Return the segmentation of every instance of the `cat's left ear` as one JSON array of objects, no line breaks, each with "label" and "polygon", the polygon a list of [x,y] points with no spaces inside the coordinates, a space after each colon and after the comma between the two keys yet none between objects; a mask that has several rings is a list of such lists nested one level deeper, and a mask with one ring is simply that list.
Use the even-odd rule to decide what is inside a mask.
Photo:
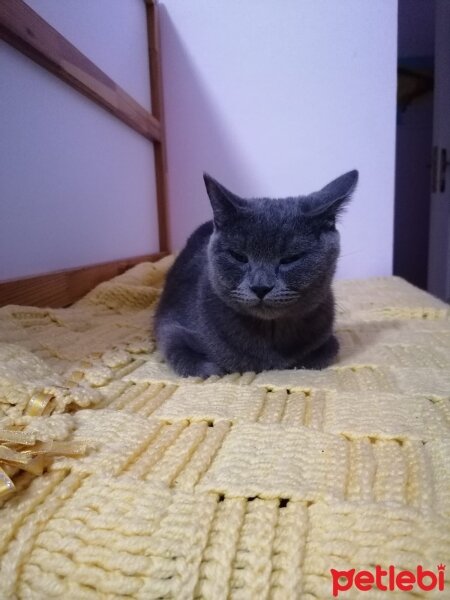
[{"label": "cat's left ear", "polygon": [[212,206],[214,217],[214,223],[217,228],[221,228],[227,224],[233,222],[238,216],[240,210],[245,208],[245,201],[228,190],[216,180],[206,173],[204,173],[203,176],[207,192]]},{"label": "cat's left ear", "polygon": [[303,203],[302,207],[304,214],[310,217],[317,217],[326,226],[333,228],[337,218],[343,211],[351,199],[353,192],[355,191],[359,175],[357,170],[353,170],[339,177],[331,182],[319,191],[308,196]]}]

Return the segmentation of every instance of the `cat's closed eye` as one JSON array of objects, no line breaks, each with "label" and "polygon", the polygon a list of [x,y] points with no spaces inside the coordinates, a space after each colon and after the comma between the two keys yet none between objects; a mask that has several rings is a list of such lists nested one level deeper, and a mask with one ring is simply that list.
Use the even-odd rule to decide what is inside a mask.
[{"label": "cat's closed eye", "polygon": [[285,265],[295,263],[306,255],[306,252],[300,252],[300,253],[289,255],[279,260],[280,264]]},{"label": "cat's closed eye", "polygon": [[248,262],[248,258],[244,255],[229,249],[228,252],[232,258],[233,257],[236,260],[242,263],[246,263]]}]

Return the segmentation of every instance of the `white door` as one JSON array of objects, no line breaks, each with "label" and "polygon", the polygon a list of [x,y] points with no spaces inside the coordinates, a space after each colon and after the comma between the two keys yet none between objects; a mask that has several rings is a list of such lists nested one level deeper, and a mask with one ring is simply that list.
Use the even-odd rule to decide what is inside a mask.
[{"label": "white door", "polygon": [[450,0],[436,0],[435,31],[436,40],[435,49],[435,79],[434,102],[433,145],[433,169],[430,220],[430,233],[428,275],[428,291],[450,303]]}]

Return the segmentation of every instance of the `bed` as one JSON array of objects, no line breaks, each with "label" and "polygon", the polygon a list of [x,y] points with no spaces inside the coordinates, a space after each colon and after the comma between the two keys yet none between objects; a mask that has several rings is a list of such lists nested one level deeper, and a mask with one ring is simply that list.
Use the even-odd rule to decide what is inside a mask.
[{"label": "bed", "polygon": [[[376,568],[412,571],[428,569],[435,591],[414,586],[414,597],[443,597],[438,585],[450,586],[448,571],[438,567],[450,560],[450,312],[447,304],[395,277],[335,282],[338,336],[341,346],[338,362],[324,371],[297,370],[234,374],[203,380],[177,377],[164,362],[153,342],[152,321],[166,274],[174,258],[162,246],[161,256],[95,268],[88,278],[70,272],[53,280],[10,282],[0,287],[5,306],[0,309],[0,599],[162,598],[325,599],[332,597],[359,598]],[[391,597],[406,597],[393,578]],[[381,590],[371,589],[370,598],[384,597]]]}]

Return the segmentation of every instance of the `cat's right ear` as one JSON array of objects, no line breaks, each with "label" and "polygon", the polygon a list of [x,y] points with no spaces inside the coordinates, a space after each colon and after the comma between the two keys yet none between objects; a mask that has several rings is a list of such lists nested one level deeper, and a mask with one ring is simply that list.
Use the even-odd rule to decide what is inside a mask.
[{"label": "cat's right ear", "polygon": [[359,175],[357,170],[353,170],[337,178],[323,188],[319,191],[311,194],[302,201],[303,210],[306,215],[310,217],[315,217],[317,222],[321,222],[328,227],[330,226],[334,227],[335,222],[349,202],[355,190],[358,180]]},{"label": "cat's right ear", "polygon": [[203,176],[206,188],[213,211],[215,227],[220,228],[233,221],[238,217],[239,209],[243,208],[243,200],[228,190],[208,174],[204,172]]}]

